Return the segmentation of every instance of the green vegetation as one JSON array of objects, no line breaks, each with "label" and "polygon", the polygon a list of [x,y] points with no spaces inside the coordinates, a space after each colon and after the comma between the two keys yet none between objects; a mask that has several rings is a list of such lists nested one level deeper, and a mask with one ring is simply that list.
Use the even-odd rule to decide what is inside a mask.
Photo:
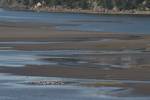
[{"label": "green vegetation", "polygon": [[17,7],[24,7],[28,8],[33,7],[38,3],[40,2],[42,7],[47,7],[51,8],[53,7],[57,8],[58,6],[63,8],[74,9],[87,9],[94,10],[98,9],[98,10],[102,9],[115,10],[129,10],[133,9],[140,10],[150,10],[150,0],[0,0],[0,6],[3,7],[11,7],[11,6],[15,7],[19,6]]}]

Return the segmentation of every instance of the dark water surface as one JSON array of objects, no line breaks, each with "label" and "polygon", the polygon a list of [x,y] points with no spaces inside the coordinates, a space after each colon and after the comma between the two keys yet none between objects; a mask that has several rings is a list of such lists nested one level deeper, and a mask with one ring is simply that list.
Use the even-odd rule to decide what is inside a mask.
[{"label": "dark water surface", "polygon": [[62,13],[50,13],[42,12],[38,13],[34,12],[14,11],[10,11],[1,9],[0,12],[0,21],[13,22],[34,22],[39,23],[37,22],[47,23],[51,25],[55,25],[59,30],[73,30],[84,31],[88,31],[107,32],[113,32],[130,33],[135,33],[135,34],[139,33],[150,34],[150,17],[148,16],[119,16],[101,15],[83,14]]}]

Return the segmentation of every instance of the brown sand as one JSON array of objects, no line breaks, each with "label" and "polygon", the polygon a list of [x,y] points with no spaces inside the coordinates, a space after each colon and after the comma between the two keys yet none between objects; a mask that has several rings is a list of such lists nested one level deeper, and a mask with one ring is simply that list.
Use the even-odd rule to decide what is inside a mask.
[{"label": "brown sand", "polygon": [[98,68],[81,67],[76,67],[64,66],[66,67],[58,66],[52,66],[54,67],[46,66],[27,66],[29,67],[17,68],[2,68],[1,67],[0,72],[5,73],[12,73],[18,75],[36,76],[44,76],[57,77],[61,77],[78,78],[91,79],[95,79],[118,80],[138,80],[149,81],[150,77],[149,72],[150,74],[150,72],[149,68],[139,68],[121,69],[117,69],[105,70]]},{"label": "brown sand", "polygon": [[[91,32],[63,31],[57,31],[52,27],[44,24],[38,25],[32,25],[32,24],[28,26],[28,24],[23,26],[16,24],[18,25],[12,25],[12,23],[6,23],[10,25],[11,26],[1,25],[0,28],[0,40],[1,42],[18,41],[34,41],[53,42],[61,42],[59,43],[52,43],[54,44],[49,43],[47,46],[47,44],[43,45],[45,44],[39,45],[41,44],[29,45],[31,44],[25,45],[14,45],[10,44],[16,49],[25,50],[58,50],[63,49],[61,50],[68,49],[134,49],[138,48],[139,49],[149,49],[149,44],[150,36],[148,35],[132,35],[120,33],[107,33]],[[1,45],[0,46],[10,46],[9,44]],[[105,40],[106,38],[106,42]]]}]

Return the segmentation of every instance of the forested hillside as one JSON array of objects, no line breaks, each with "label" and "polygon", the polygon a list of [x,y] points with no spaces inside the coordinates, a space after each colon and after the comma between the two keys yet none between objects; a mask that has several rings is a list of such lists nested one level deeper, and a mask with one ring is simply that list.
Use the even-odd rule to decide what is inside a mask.
[{"label": "forested hillside", "polygon": [[58,7],[70,9],[87,9],[96,10],[109,9],[113,10],[111,9],[118,10],[129,10],[133,9],[140,10],[150,10],[150,0],[0,0],[0,6],[3,7],[20,7],[29,8],[37,6],[39,7],[56,8]]}]

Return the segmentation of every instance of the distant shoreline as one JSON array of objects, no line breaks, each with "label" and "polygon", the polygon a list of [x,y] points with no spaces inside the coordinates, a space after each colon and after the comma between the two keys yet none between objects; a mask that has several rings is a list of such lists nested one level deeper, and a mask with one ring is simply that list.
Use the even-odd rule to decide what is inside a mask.
[{"label": "distant shoreline", "polygon": [[122,12],[124,11],[115,12],[111,11],[111,10],[107,12],[101,12],[89,10],[79,10],[81,11],[77,10],[73,9],[74,10],[69,9],[65,10],[53,10],[41,8],[37,9],[34,9],[30,8],[32,9],[28,8],[30,9],[26,8],[28,9],[24,8],[1,8],[3,9],[15,11],[27,11],[40,12],[55,13],[72,13],[77,14],[75,13],[80,14],[88,14],[103,15],[124,15],[139,16],[150,16],[150,11],[136,11],[132,13],[133,12],[128,11]]},{"label": "distant shoreline", "polygon": [[53,11],[39,10],[28,10],[30,11],[39,12],[43,12],[56,13],[72,13],[77,14],[75,13],[80,14],[90,14],[103,15],[127,15],[140,16],[150,16],[150,11],[148,15],[148,13],[142,13],[142,11],[137,13],[130,13],[116,12],[108,12],[110,13],[102,12],[93,12],[89,10],[90,11],[70,11],[72,10],[66,11],[59,11],[55,10],[57,11]]}]

